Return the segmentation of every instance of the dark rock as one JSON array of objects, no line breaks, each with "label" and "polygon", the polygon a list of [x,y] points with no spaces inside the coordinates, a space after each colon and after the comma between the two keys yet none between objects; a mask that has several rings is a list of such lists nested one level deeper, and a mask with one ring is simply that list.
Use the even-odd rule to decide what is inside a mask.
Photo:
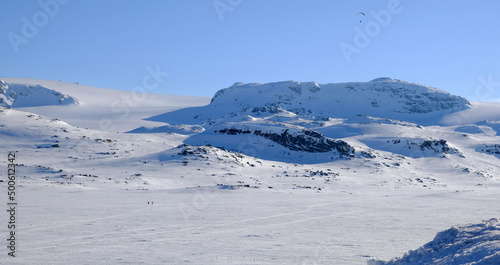
[{"label": "dark rock", "polygon": [[[274,132],[268,132],[261,130],[257,130],[253,131],[254,135],[260,136],[275,142],[293,151],[302,151],[312,153],[321,153],[333,151],[338,152],[340,157],[345,158],[350,158],[355,157],[354,152],[354,148],[347,143],[341,140],[336,140],[326,137],[320,133],[312,130],[302,130],[297,133],[291,133],[289,129],[286,129],[280,133]],[[233,128],[226,128],[215,132],[232,135],[243,134],[248,134],[252,133],[250,130],[244,130]]]}]

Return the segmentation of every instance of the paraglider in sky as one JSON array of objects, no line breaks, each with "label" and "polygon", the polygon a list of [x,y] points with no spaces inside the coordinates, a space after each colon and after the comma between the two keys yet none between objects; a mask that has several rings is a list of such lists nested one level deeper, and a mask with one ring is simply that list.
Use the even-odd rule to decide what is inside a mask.
[{"label": "paraglider in sky", "polygon": [[[359,13],[356,13],[356,17],[357,15],[361,15],[365,16],[365,13],[361,12],[357,12]],[[360,24],[362,22],[360,19]]]}]

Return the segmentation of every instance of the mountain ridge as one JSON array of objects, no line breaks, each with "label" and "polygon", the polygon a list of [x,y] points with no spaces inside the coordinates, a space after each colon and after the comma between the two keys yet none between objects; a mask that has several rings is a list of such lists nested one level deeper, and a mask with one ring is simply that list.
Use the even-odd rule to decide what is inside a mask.
[{"label": "mountain ridge", "polygon": [[334,118],[347,118],[357,115],[366,115],[425,124],[436,123],[444,115],[470,108],[471,103],[463,97],[455,96],[442,90],[413,83],[387,78],[378,78],[368,82],[357,82],[320,84],[313,82],[283,81],[263,84],[255,83],[236,83],[230,87],[219,90],[213,96],[209,105],[198,109],[183,110],[174,114],[157,115],[148,120],[169,122],[173,115],[179,115],[195,123],[204,122],[220,118],[242,115],[261,116],[286,112],[290,112],[292,115],[312,117],[317,119]]}]

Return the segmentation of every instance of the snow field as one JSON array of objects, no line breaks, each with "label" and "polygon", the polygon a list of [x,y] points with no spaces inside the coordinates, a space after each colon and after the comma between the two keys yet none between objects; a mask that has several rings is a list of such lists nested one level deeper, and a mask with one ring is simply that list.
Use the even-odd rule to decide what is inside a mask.
[{"label": "snow field", "polygon": [[[470,103],[440,90],[391,79],[381,79],[370,82],[320,85],[315,83],[285,82],[266,84],[238,84],[218,92],[209,106],[208,99],[161,95],[141,95],[45,80],[6,79],[8,84],[41,86],[79,100],[80,104],[37,106],[0,110],[0,150],[18,150],[17,166],[19,194],[17,252],[15,260],[0,254],[0,264],[353,264],[363,264],[372,259],[389,260],[431,241],[437,233],[453,225],[475,223],[498,216],[499,169],[498,122],[499,104]],[[336,140],[346,141],[354,157],[339,157],[339,151],[318,152]],[[7,173],[7,159],[0,161],[0,178]],[[334,96],[334,112],[326,113],[332,102],[323,100],[327,95]],[[8,215],[0,215],[0,223],[6,223]],[[0,181],[0,189],[6,192],[7,184]],[[385,114],[389,117],[372,117],[367,114]],[[7,228],[0,226],[0,233],[7,236]],[[350,102],[361,95],[370,97]]]},{"label": "snow field", "polygon": [[[480,216],[495,216],[496,210],[487,206],[496,202],[495,191],[481,192],[424,192],[417,188],[409,188],[387,195],[373,191],[365,193],[357,187],[351,187],[356,193],[334,191],[319,193],[308,190],[287,191],[244,189],[235,190],[223,189],[196,190],[192,189],[144,191],[104,190],[85,190],[67,187],[39,187],[21,184],[19,200],[18,258],[11,259],[6,255],[0,256],[0,260],[14,264],[66,264],[70,262],[81,264],[99,263],[112,264],[312,264],[363,264],[369,258],[390,259],[431,240],[436,233],[456,223],[480,222]],[[147,201],[153,201],[155,205],[148,205]]]}]

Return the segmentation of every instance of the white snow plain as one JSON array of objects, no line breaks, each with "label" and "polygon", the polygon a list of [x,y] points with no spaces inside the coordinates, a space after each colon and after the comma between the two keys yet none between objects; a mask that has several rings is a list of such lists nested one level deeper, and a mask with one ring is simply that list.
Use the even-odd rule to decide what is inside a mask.
[{"label": "white snow plain", "polygon": [[[475,224],[498,217],[500,157],[498,130],[500,104],[467,102],[438,90],[390,79],[343,85],[287,82],[259,85],[238,85],[225,90],[227,101],[211,102],[223,105],[233,101],[245,101],[244,94],[257,95],[246,103],[249,111],[209,106],[210,98],[143,94],[97,88],[55,81],[3,78],[7,86],[43,87],[75,99],[74,103],[60,104],[47,100],[45,105],[0,108],[0,150],[5,150],[0,163],[0,184],[5,210],[0,216],[0,238],[4,238],[4,251],[0,253],[0,264],[367,264],[431,264],[436,261],[418,251],[424,262],[398,263],[390,260],[431,241],[437,233],[456,225]],[[295,137],[302,131],[320,132],[327,139],[338,139],[346,142],[355,149],[355,159],[339,159],[330,154],[293,151],[272,140],[248,134],[233,135],[216,133],[222,128],[266,130],[277,135],[288,127]],[[416,92],[410,100],[434,93],[463,104],[444,111],[413,115],[409,112],[398,112],[398,106],[406,106],[400,93],[395,96],[398,103],[390,106],[388,117],[384,117],[384,110],[370,111],[381,103],[390,102],[391,82]],[[16,150],[17,189],[16,236],[16,258],[8,256],[7,172],[7,153]],[[372,99],[360,100],[363,111],[347,110],[336,116],[328,112],[324,102],[315,107],[317,87],[333,90],[348,87],[336,101],[347,104],[350,96],[371,93]],[[497,236],[488,237],[493,242],[468,251],[479,251],[473,257],[499,250]],[[276,96],[291,104],[276,104],[271,113],[259,111],[277,102],[267,98]],[[259,103],[258,97],[266,88],[273,91]],[[308,110],[323,112],[324,118],[306,114]],[[298,91],[308,96],[308,104],[302,104]],[[454,252],[457,260],[471,252]],[[227,93],[246,86],[247,90],[235,94]],[[466,226],[459,226],[458,231],[469,231]],[[369,90],[375,81],[377,90]],[[489,229],[496,226],[490,220]],[[420,123],[424,114],[428,119]]]}]

